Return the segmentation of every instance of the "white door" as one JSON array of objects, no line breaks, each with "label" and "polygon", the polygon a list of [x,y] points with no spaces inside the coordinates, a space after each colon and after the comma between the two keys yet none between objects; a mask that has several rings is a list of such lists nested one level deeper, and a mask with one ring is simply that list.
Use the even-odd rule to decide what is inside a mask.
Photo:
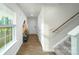
[{"label": "white door", "polygon": [[36,19],[30,18],[28,19],[28,23],[29,33],[32,34],[36,34],[37,32],[37,19],[35,18]]}]

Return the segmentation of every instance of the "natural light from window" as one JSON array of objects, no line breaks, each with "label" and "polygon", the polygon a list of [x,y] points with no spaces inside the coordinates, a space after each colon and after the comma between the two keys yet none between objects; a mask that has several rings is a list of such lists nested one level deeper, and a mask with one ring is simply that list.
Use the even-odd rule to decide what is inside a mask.
[{"label": "natural light from window", "polygon": [[[3,54],[3,51],[4,53],[8,50],[8,48],[10,48],[10,47],[16,39],[15,39],[15,36],[16,36],[15,30],[16,31],[16,20],[15,20],[15,16],[16,16],[15,13],[5,6],[6,5],[0,4],[0,54]],[[7,49],[7,50],[6,49]],[[4,51],[5,51],[5,52]]]}]

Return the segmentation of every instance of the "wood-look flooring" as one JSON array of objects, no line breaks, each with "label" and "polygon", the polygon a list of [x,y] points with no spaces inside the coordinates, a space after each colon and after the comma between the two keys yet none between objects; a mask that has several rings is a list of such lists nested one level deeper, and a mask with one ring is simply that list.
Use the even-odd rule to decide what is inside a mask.
[{"label": "wood-look flooring", "polygon": [[42,48],[37,36],[35,35],[29,35],[28,41],[22,44],[22,45],[17,54],[18,55],[49,55],[49,53],[45,52],[42,51]]}]

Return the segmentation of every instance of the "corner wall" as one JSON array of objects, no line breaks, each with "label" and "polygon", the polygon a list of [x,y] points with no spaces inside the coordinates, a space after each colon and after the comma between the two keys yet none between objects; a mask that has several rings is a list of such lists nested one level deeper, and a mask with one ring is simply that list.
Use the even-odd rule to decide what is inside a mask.
[{"label": "corner wall", "polygon": [[[45,25],[45,23],[44,23],[44,10],[42,9],[38,17],[38,37],[39,37],[39,40],[42,46],[42,50],[46,52],[46,51],[49,51],[49,41],[48,41],[49,38],[48,38],[48,36],[47,36],[49,32],[46,32],[49,28]],[[45,33],[46,32],[46,33]]]}]

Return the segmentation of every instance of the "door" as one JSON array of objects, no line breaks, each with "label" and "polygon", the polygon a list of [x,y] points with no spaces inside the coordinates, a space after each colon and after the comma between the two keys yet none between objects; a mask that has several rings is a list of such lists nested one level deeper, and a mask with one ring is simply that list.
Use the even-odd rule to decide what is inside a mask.
[{"label": "door", "polygon": [[37,34],[37,19],[35,18],[29,18],[28,21],[28,26],[30,35],[31,34]]}]

